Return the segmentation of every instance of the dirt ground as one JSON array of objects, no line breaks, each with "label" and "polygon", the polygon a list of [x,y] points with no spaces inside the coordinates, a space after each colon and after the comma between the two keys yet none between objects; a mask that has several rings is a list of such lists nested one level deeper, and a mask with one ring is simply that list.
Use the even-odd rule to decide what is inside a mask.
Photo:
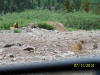
[{"label": "dirt ground", "polygon": [[[84,31],[78,30],[80,31],[64,32],[52,31],[50,30],[40,29],[34,28],[36,29],[32,29],[31,32],[15,33],[0,33],[0,64],[9,64],[18,63],[35,62],[39,62],[55,60],[60,60],[74,58],[91,57],[93,57],[100,56],[100,31]],[[73,45],[77,43],[80,40],[84,40],[85,42],[81,51],[82,52],[73,52],[72,49]],[[95,45],[97,45],[97,48],[94,48]]]}]

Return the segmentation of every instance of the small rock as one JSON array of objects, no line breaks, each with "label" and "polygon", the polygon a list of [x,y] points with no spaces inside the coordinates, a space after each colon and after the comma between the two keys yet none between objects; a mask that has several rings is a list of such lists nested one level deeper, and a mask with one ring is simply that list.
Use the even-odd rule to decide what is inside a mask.
[{"label": "small rock", "polygon": [[0,49],[0,52],[3,52],[3,49]]},{"label": "small rock", "polygon": [[93,46],[93,49],[97,49],[98,47],[99,46],[95,43]]},{"label": "small rock", "polygon": [[34,50],[35,49],[31,47],[28,47],[23,50],[30,51]]},{"label": "small rock", "polygon": [[37,28],[38,26],[38,24],[34,23],[30,23],[26,25],[26,27],[33,28]]},{"label": "small rock", "polygon": [[31,28],[27,28],[26,31],[27,32],[32,32]]},{"label": "small rock", "polygon": [[11,55],[8,57],[13,58],[14,58],[14,55]]},{"label": "small rock", "polygon": [[69,54],[66,53],[64,53],[60,55],[62,56],[60,57],[65,57]]},{"label": "small rock", "polygon": [[68,51],[69,56],[70,55],[74,55],[75,53],[71,51]]},{"label": "small rock", "polygon": [[23,45],[19,43],[15,44],[18,46],[22,46]]},{"label": "small rock", "polygon": [[14,61],[12,62],[16,61],[16,58],[14,58],[10,61]]},{"label": "small rock", "polygon": [[4,59],[2,58],[4,57],[0,56],[0,60]]},{"label": "small rock", "polygon": [[13,58],[14,58],[14,55],[11,53],[7,55],[8,57]]}]

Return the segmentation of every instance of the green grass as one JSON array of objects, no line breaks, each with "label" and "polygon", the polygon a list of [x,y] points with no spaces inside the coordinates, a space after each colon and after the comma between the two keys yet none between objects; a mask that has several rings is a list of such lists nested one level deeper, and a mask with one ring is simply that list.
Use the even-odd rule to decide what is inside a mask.
[{"label": "green grass", "polygon": [[12,30],[15,32],[13,33],[20,33],[21,31],[17,29]]},{"label": "green grass", "polygon": [[40,24],[42,22],[51,21],[55,21],[60,22],[65,25],[65,27],[72,31],[72,30],[83,29],[89,30],[94,29],[100,29],[100,15],[96,15],[92,13],[80,12],[71,13],[67,13],[62,11],[63,12],[58,12],[47,10],[25,10],[25,11],[18,13],[13,12],[15,13],[7,13],[6,15],[0,16],[0,29],[10,29],[10,27],[12,27],[15,22],[18,21],[19,23],[19,27],[22,27],[30,23],[36,23]]},{"label": "green grass", "polygon": [[54,30],[55,29],[54,25],[50,24],[46,24],[45,22],[42,22],[38,24],[38,27],[41,28],[49,30]]}]

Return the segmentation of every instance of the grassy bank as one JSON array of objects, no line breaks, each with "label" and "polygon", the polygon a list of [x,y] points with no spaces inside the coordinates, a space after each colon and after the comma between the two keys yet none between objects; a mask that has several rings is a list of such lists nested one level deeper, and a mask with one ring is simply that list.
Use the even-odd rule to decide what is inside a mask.
[{"label": "grassy bank", "polygon": [[29,23],[39,23],[47,21],[57,21],[62,23],[66,26],[65,27],[71,30],[76,29],[84,29],[88,30],[95,29],[100,29],[100,15],[96,15],[91,13],[79,12],[71,13],[59,12],[59,13],[54,11],[44,10],[25,10],[25,11],[18,13],[8,13],[5,15],[0,16],[0,29],[9,29],[17,20],[19,23],[20,27],[22,27]]}]

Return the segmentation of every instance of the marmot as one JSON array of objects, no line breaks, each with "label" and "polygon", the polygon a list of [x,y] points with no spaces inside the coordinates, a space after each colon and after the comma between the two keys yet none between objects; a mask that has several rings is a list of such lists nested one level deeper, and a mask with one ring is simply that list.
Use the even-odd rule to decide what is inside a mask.
[{"label": "marmot", "polygon": [[85,41],[81,40],[76,44],[75,44],[72,48],[73,51],[78,52],[82,49],[82,44],[84,44],[84,42]]},{"label": "marmot", "polygon": [[13,26],[14,28],[18,28],[19,26],[18,27],[18,22],[16,22]]}]

